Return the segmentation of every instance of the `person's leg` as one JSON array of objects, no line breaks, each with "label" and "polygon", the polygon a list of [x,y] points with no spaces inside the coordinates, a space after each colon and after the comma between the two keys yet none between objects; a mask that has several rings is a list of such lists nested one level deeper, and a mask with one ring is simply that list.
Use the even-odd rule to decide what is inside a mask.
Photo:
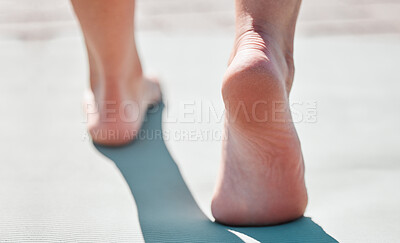
[{"label": "person's leg", "polygon": [[296,22],[301,0],[236,0],[236,40],[232,55],[223,82],[222,93],[225,104],[227,115],[225,127],[226,138],[224,142],[221,171],[212,203],[212,212],[217,222],[232,225],[266,225],[282,223],[293,220],[302,216],[307,204],[307,194],[304,181],[304,167],[300,143],[294,126],[291,120],[288,97],[292,85],[294,73],[293,58],[293,41]]},{"label": "person's leg", "polygon": [[[88,54],[90,69],[90,81],[92,93],[87,97],[88,129],[94,142],[107,145],[120,145],[130,142],[135,136],[139,129],[147,107],[151,103],[156,102],[160,97],[160,91],[157,83],[143,77],[142,70],[135,43],[134,28],[134,14],[135,0],[120,0],[116,1],[102,0],[71,0],[73,6],[80,23],[84,36]],[[93,109],[95,104],[98,109]]]}]

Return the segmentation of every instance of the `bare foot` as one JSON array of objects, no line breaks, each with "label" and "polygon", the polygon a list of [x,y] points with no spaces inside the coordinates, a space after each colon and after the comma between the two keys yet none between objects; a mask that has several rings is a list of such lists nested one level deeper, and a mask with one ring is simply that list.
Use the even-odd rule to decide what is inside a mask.
[{"label": "bare foot", "polygon": [[225,129],[226,138],[224,142],[221,169],[216,190],[212,202],[212,212],[217,222],[230,225],[273,225],[293,220],[302,216],[307,204],[307,194],[304,181],[304,167],[300,143],[294,126],[291,120],[288,97],[293,79],[294,69],[291,52],[282,51],[281,47],[265,34],[253,29],[243,33],[237,40],[236,48],[224,78],[222,92],[227,114]]},{"label": "bare foot", "polygon": [[87,116],[88,125],[88,129],[93,141],[98,144],[109,146],[120,146],[131,142],[137,136],[146,113],[148,106],[159,102],[161,95],[159,84],[157,80],[153,78],[144,78],[142,77],[132,81],[123,87],[122,82],[112,82],[119,85],[113,85],[113,87],[97,87],[93,88],[94,92],[89,91],[85,98],[85,108]]},{"label": "bare foot", "polygon": [[87,114],[88,130],[94,142],[102,145],[117,146],[131,142],[137,134],[145,116],[148,105],[159,101],[161,95],[158,83],[155,79],[144,78],[135,40],[134,21],[135,1],[124,0],[118,1],[109,1],[105,0],[89,1],[71,0],[75,12],[78,18],[85,41],[90,71],[90,82],[91,90],[85,97],[85,109]]}]

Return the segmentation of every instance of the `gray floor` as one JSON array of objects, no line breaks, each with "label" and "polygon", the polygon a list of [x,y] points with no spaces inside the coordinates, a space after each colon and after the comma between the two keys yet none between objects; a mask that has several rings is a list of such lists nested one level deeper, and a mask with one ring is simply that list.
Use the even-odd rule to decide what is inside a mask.
[{"label": "gray floor", "polygon": [[[398,242],[400,216],[398,187],[400,183],[400,117],[399,80],[400,38],[395,11],[399,6],[394,2],[361,1],[339,2],[319,1],[320,9],[331,9],[322,15],[311,6],[318,1],[304,2],[295,50],[296,78],[291,97],[294,115],[304,151],[307,169],[306,176],[310,200],[304,220],[280,228],[236,229],[211,224],[206,217],[211,217],[209,206],[219,161],[222,104],[219,88],[232,41],[232,2],[222,1],[206,7],[199,1],[184,5],[181,1],[170,1],[173,10],[167,11],[159,1],[139,1],[138,40],[146,71],[157,70],[162,80],[165,105],[161,124],[161,109],[151,114],[144,128],[156,130],[162,124],[165,140],[147,139],[117,151],[93,147],[86,133],[84,115],[81,108],[82,95],[87,86],[87,70],[82,40],[67,3],[60,1],[40,7],[40,3],[23,5],[1,0],[0,22],[0,132],[2,139],[0,146],[0,242],[68,241],[73,242],[108,242],[202,240],[223,241],[227,239],[265,242],[278,240],[285,242],[301,241],[314,242],[329,241],[331,236],[341,242]],[[202,31],[196,32],[180,20],[185,18]],[[204,17],[206,23],[195,21],[197,15]],[[184,14],[192,9],[193,14]],[[126,165],[131,160],[136,163]]]}]

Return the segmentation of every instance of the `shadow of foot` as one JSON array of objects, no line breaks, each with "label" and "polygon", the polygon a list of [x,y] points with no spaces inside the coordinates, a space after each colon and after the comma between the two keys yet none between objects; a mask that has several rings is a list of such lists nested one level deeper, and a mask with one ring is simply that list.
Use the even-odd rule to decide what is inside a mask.
[{"label": "shadow of foot", "polygon": [[316,224],[309,218],[303,218],[287,224],[267,227],[228,227],[210,221],[199,208],[181,175],[179,169],[167,149],[162,136],[162,130],[161,126],[163,103],[149,111],[146,121],[135,142],[124,147],[114,148],[95,146],[99,151],[113,161],[119,169],[127,182],[137,204],[139,220],[145,242],[241,242],[249,240],[263,242],[338,242],[324,232],[322,228]]}]

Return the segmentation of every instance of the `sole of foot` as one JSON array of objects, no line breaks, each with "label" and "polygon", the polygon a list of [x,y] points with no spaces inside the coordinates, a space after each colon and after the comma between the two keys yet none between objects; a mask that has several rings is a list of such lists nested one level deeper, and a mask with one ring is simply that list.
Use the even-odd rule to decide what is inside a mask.
[{"label": "sole of foot", "polygon": [[212,213],[217,222],[228,225],[241,226],[251,226],[274,225],[294,220],[302,216],[307,204],[307,194],[304,179],[304,165],[300,143],[291,117],[288,98],[293,78],[294,68],[291,53],[282,51],[280,46],[267,36],[253,31],[248,31],[238,38],[234,54],[224,77],[222,93],[226,109],[225,134],[223,145],[221,168],[216,188],[211,205]]},{"label": "sole of foot", "polygon": [[135,82],[128,88],[123,89],[119,87],[116,89],[111,89],[106,90],[105,87],[99,88],[94,91],[90,91],[85,95],[84,104],[84,109],[87,116],[87,129],[94,143],[105,146],[123,146],[133,141],[137,136],[142,124],[149,106],[156,104],[161,100],[161,92],[158,80],[155,78],[142,78],[140,82]]}]

